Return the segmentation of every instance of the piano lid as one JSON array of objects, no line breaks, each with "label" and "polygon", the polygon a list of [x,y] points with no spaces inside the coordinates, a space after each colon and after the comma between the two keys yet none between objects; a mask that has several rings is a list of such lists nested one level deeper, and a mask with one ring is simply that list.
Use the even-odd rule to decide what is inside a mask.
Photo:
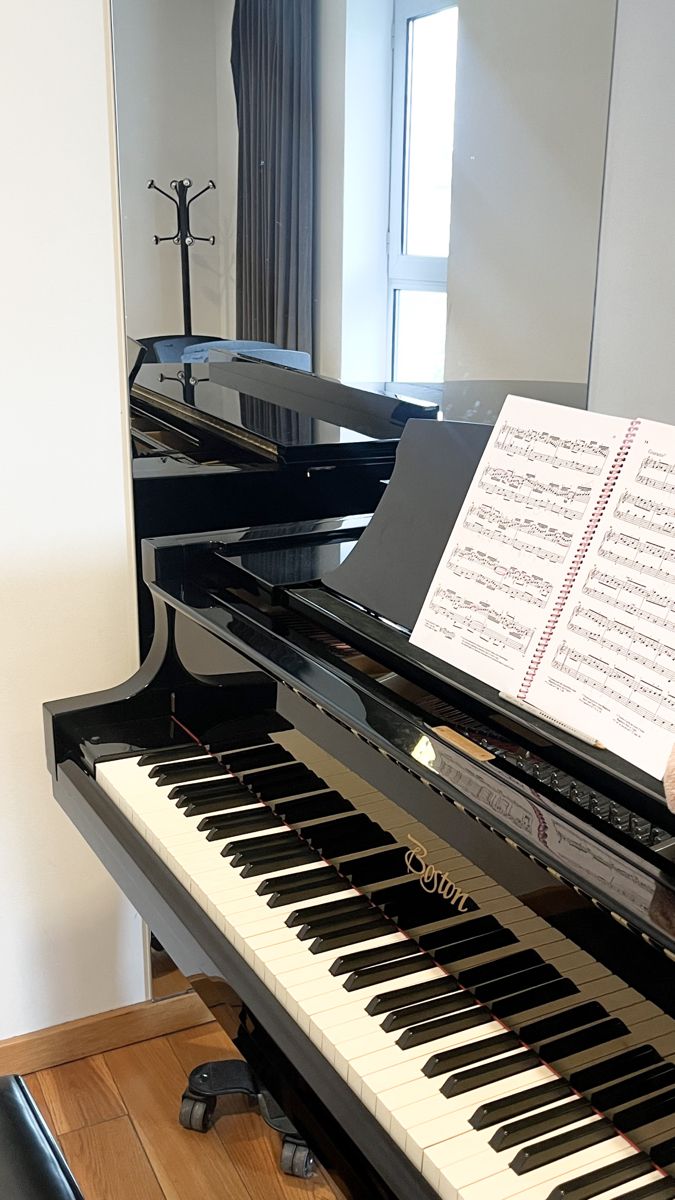
[{"label": "piano lid", "polygon": [[327,466],[351,461],[391,463],[405,422],[412,416],[437,416],[437,406],[413,400],[409,402],[344,386],[337,382],[285,368],[271,367],[263,379],[243,378],[240,368],[264,364],[243,362],[218,365],[217,379],[210,364],[147,364],[140,368],[131,395],[174,418],[246,449],[258,458],[287,464]]}]

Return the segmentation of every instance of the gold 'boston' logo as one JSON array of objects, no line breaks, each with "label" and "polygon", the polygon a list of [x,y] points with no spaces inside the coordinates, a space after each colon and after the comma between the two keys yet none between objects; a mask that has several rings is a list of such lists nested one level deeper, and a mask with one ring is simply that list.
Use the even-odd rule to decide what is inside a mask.
[{"label": "gold 'boston' logo", "polygon": [[442,872],[432,864],[428,862],[428,850],[421,842],[409,833],[407,837],[410,846],[405,855],[405,860],[408,872],[417,876],[424,890],[430,893],[437,893],[446,899],[460,912],[472,911],[477,907],[474,901],[451,880],[446,872]]}]

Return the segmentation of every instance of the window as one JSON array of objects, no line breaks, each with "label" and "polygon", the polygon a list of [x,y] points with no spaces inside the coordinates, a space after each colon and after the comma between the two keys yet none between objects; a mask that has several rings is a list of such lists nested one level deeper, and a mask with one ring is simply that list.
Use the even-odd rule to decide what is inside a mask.
[{"label": "window", "polygon": [[443,0],[395,0],[390,220],[389,227],[389,301],[392,379],[399,381],[440,381],[443,377],[447,300],[447,285],[458,17],[456,5]]}]

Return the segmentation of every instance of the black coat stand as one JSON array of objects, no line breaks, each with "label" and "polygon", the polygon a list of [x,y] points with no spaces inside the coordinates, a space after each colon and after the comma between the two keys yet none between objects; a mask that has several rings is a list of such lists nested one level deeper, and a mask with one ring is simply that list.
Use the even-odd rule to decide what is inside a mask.
[{"label": "black coat stand", "polygon": [[154,244],[170,241],[180,247],[184,335],[192,335],[189,248],[197,241],[206,242],[213,246],[215,242],[215,236],[196,236],[190,230],[190,209],[193,203],[209,190],[214,190],[216,186],[214,180],[209,180],[206,186],[188,200],[188,192],[192,185],[192,181],[186,178],[179,180],[172,180],[169,186],[177,195],[172,196],[157,185],[153,179],[148,181],[148,188],[157,191],[176,206],[177,224],[176,233],[163,237],[154,234]]}]

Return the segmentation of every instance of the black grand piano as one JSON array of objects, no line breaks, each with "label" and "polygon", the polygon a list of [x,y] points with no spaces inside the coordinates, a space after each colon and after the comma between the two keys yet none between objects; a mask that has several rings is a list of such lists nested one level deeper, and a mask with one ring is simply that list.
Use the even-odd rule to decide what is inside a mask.
[{"label": "black grand piano", "polygon": [[184,1124],[206,1128],[218,1090],[256,1088],[284,1134],[285,1168],[302,1174],[314,1149],[351,1197],[460,1200],[646,1200],[675,1197],[675,823],[658,784],[621,760],[509,706],[482,683],[411,647],[408,634],[488,433],[479,426],[411,422],[401,439],[394,474],[374,517],[343,517],[154,540],[144,546],[144,573],[156,607],[155,641],[138,676],[111,692],[50,703],[45,709],[48,758],[57,800],[198,989],[205,979],[225,978],[242,1000],[239,1045],[250,1067],[210,1064],[191,1076],[182,1104]]},{"label": "black grand piano", "polygon": [[[437,419],[438,407],[434,401],[360,387],[353,387],[306,372],[231,355],[216,365],[143,363],[143,347],[129,339],[133,497],[138,578],[140,584],[140,545],[145,537],[193,532],[218,527],[261,524],[272,519],[281,522],[373,511],[390,476],[400,433],[410,418]],[[152,605],[147,589],[139,586],[139,626],[142,657],[148,651],[152,637]]]}]

